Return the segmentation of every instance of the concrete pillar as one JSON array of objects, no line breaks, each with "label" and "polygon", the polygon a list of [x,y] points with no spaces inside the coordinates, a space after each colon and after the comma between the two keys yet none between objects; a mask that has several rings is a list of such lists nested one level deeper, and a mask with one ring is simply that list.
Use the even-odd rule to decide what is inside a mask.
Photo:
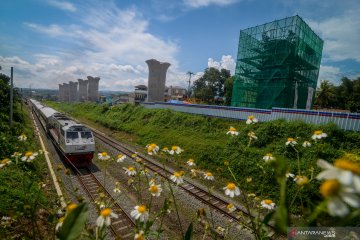
[{"label": "concrete pillar", "polygon": [[82,102],[87,101],[88,99],[88,80],[78,79],[79,87],[79,92],[78,90],[79,96],[79,101]]},{"label": "concrete pillar", "polygon": [[94,102],[99,100],[99,82],[100,78],[98,77],[87,76],[88,80],[88,97],[89,101],[90,101]]},{"label": "concrete pillar", "polygon": [[63,94],[63,101],[65,102],[69,102],[69,95],[70,97],[69,92],[69,90],[70,88],[68,83],[63,83],[63,91],[64,89]]},{"label": "concrete pillar", "polygon": [[164,100],[164,95],[166,78],[166,74],[168,67],[172,64],[165,62],[160,62],[154,59],[151,59],[146,61],[148,65],[149,70],[148,85],[148,90],[147,101],[150,102],[163,102]]},{"label": "concrete pillar", "polygon": [[59,102],[63,101],[64,89],[62,84],[59,84],[59,90],[58,101],[61,101]]},{"label": "concrete pillar", "polygon": [[69,101],[72,102],[77,102],[78,100],[78,84],[79,83],[75,82],[70,81],[69,84]]}]

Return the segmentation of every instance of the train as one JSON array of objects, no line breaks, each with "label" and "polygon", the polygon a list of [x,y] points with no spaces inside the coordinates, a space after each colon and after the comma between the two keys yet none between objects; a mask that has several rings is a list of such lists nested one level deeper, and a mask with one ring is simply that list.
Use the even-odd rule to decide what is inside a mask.
[{"label": "train", "polygon": [[56,146],[62,153],[65,157],[65,161],[69,162],[77,167],[84,167],[90,165],[94,156],[95,148],[95,140],[92,131],[87,127],[71,119],[65,115],[49,107],[45,106],[38,101],[33,99],[29,99],[31,110],[38,116],[41,123],[46,130],[47,133],[51,138]]}]

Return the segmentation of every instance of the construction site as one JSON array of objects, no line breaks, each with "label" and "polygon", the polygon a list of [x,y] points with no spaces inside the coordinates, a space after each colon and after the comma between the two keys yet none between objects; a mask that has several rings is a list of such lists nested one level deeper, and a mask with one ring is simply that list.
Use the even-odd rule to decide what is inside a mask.
[{"label": "construction site", "polygon": [[231,106],[267,109],[274,107],[287,108],[310,109],[312,108],[318,78],[323,46],[323,41],[308,25],[302,18],[297,15],[241,30],[240,34],[234,84]]}]

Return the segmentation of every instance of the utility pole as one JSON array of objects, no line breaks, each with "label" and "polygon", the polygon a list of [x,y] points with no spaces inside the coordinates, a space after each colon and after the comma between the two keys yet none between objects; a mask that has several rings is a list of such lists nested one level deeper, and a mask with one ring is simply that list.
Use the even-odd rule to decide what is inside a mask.
[{"label": "utility pole", "polygon": [[190,71],[188,71],[187,74],[189,74],[188,87],[188,98],[190,98],[190,91],[191,79],[191,75],[194,75],[194,73]]},{"label": "utility pole", "polygon": [[12,127],[13,117],[13,67],[11,67],[11,76],[10,91],[10,128]]}]

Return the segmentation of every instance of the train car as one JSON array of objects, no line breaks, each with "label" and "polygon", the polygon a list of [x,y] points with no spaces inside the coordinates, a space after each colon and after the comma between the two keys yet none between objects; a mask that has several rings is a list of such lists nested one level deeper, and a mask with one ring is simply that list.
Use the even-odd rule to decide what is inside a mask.
[{"label": "train car", "polygon": [[34,110],[39,117],[41,122],[46,129],[48,133],[54,141],[54,142],[60,150],[66,157],[71,163],[78,167],[86,166],[90,164],[93,158],[94,153],[95,149],[95,143],[93,135],[90,129],[85,126],[74,121],[69,118],[65,115],[49,107],[44,106],[39,102],[35,100],[31,100],[32,105]]}]

